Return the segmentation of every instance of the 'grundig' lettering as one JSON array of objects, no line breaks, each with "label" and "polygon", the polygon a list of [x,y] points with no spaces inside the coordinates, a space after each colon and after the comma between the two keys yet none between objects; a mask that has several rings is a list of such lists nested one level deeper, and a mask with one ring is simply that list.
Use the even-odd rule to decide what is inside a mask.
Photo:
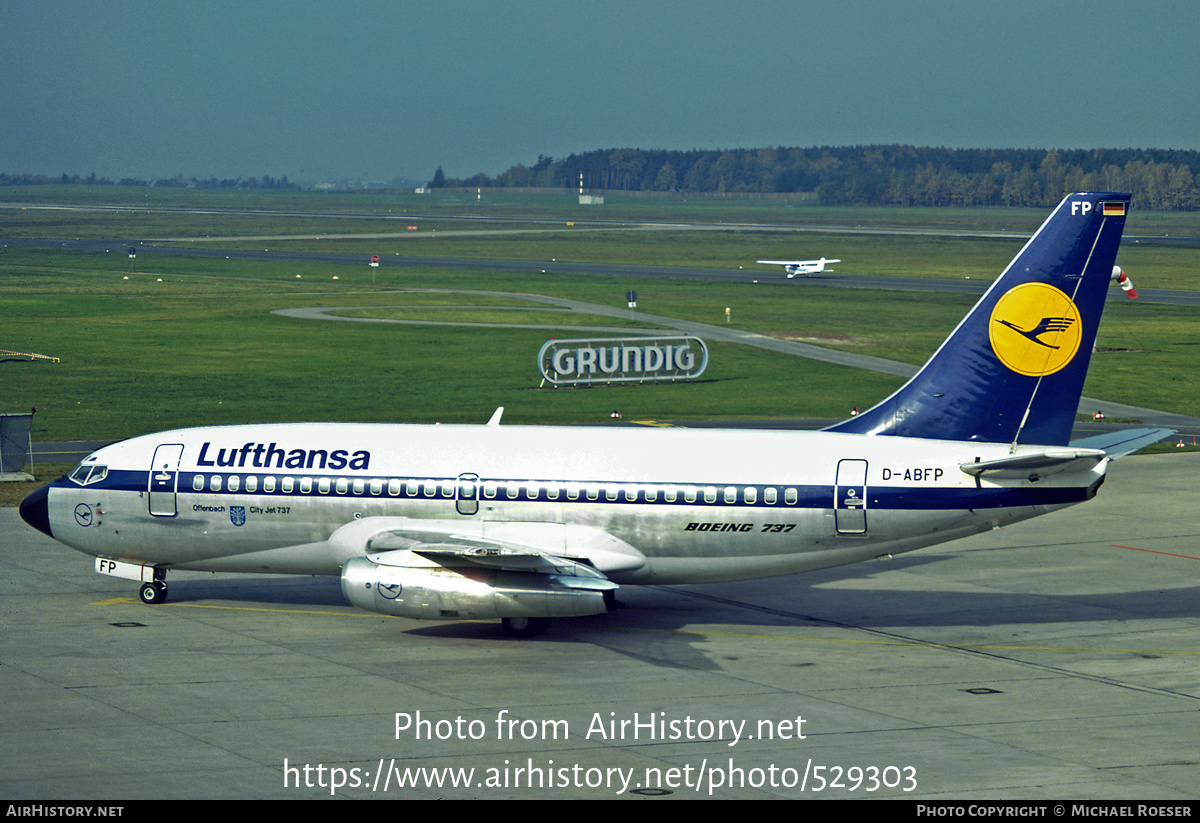
[{"label": "'grundig' lettering", "polygon": [[581,347],[574,349],[557,349],[552,358],[552,367],[557,374],[566,376],[574,374],[591,375],[599,372],[605,374],[638,372],[649,373],[679,369],[685,371],[693,369],[695,365],[695,355],[686,343],[676,346],[623,346]]},{"label": "'grundig' lettering", "polygon": [[371,456],[368,451],[356,451],[352,453],[345,449],[326,450],[320,449],[295,449],[286,451],[275,444],[247,443],[239,448],[220,448],[214,458],[209,457],[211,442],[204,442],[196,462],[199,467],[229,467],[246,468],[247,460],[253,468],[355,470],[368,470]]},{"label": "'grundig' lettering", "polygon": [[696,379],[706,370],[708,359],[707,348],[702,340],[687,334],[633,338],[597,338],[547,341],[538,353],[538,368],[543,378],[556,386],[592,383],[673,381]]}]

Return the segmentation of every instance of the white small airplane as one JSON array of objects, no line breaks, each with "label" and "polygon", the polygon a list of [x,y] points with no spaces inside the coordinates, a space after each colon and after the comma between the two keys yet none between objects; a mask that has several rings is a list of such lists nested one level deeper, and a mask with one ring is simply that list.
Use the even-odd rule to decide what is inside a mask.
[{"label": "white small airplane", "polygon": [[757,260],[757,264],[770,265],[783,265],[789,279],[793,278],[797,275],[811,276],[813,274],[827,272],[831,272],[835,270],[826,268],[827,264],[840,263],[841,259],[828,259],[823,257],[813,260],[786,261],[774,260]]},{"label": "white small airplane", "polygon": [[499,619],[513,636],[537,635],[553,617],[600,614],[614,608],[618,585],[716,582],[801,572],[892,555],[997,528],[1093,498],[1111,460],[1170,434],[1168,429],[1139,429],[1068,443],[1122,233],[1129,194],[1081,193],[1067,196],[915,378],[872,409],[821,432],[786,431],[505,426],[499,410],[486,425],[288,424],[192,428],[137,437],[96,450],[70,474],[27,496],[19,510],[26,523],[95,559],[95,571],[141,582],[142,601],[161,603],[171,569],[340,576],[345,598],[365,610],[420,619]]}]

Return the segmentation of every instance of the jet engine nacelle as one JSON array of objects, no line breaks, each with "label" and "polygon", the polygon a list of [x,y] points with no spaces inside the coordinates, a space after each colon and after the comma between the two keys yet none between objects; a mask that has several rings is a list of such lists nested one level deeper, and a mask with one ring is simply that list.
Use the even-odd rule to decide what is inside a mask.
[{"label": "jet engine nacelle", "polygon": [[587,582],[574,577],[472,567],[452,569],[442,567],[422,568],[382,565],[358,556],[347,561],[341,575],[343,594],[352,605],[369,611],[417,619],[472,619],[568,617],[601,614],[609,611],[615,585],[606,580]]}]

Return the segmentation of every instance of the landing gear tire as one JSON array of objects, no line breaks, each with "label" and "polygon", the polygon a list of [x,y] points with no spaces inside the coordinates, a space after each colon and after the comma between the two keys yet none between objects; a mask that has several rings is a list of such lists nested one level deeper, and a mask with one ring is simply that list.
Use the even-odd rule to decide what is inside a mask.
[{"label": "landing gear tire", "polygon": [[140,590],[140,597],[143,603],[150,604],[159,604],[167,601],[167,588],[165,584],[157,582],[149,583],[144,583]]},{"label": "landing gear tire", "polygon": [[530,638],[542,634],[549,628],[551,618],[514,617],[516,618],[502,618],[502,626],[506,634],[515,638]]}]

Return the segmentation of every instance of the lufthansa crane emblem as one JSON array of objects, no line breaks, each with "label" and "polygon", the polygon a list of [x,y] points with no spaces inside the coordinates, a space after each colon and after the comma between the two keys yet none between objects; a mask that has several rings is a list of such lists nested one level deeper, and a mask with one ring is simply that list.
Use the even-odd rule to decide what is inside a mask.
[{"label": "lufthansa crane emblem", "polygon": [[1079,349],[1082,337],[1082,325],[1077,307],[1063,291],[1044,283],[1028,283],[1012,288],[997,301],[990,318],[989,337],[993,351],[1006,367],[1019,374],[1036,377],[1055,373],[1070,363]]}]

